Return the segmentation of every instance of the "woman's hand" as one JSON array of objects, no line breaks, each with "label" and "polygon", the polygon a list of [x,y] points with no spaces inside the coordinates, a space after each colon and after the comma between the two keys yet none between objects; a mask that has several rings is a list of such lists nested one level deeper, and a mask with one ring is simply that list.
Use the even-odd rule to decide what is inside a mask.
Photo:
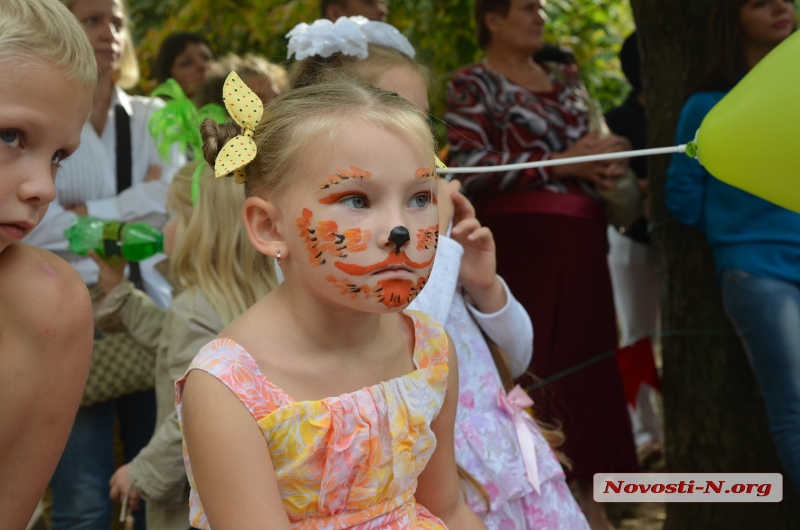
[{"label": "woman's hand", "polygon": [[[627,167],[628,159],[624,158],[607,161],[586,162],[553,166],[551,170],[551,176],[555,179],[576,178],[588,181],[594,184],[599,188],[611,189],[614,185],[614,181],[624,175]],[[552,155],[550,159],[560,159],[601,154],[624,151],[630,149],[630,143],[626,138],[612,134],[602,138],[598,132],[592,132],[582,137],[563,152]]]},{"label": "woman's hand", "polygon": [[106,296],[124,280],[124,271],[128,261],[120,257],[114,256],[107,259],[103,258],[94,251],[89,251],[89,256],[99,267],[99,271],[98,284]]},{"label": "woman's hand", "polygon": [[161,179],[162,173],[162,167],[159,165],[151,165],[149,168],[144,180],[146,182],[153,181],[157,181]]}]

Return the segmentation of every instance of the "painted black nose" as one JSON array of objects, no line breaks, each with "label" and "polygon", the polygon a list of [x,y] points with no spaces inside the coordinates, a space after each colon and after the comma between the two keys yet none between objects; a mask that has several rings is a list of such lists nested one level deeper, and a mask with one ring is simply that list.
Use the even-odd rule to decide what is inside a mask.
[{"label": "painted black nose", "polygon": [[403,226],[397,226],[392,229],[390,234],[388,240],[396,245],[396,254],[399,254],[400,250],[406,243],[410,241],[410,236],[409,232],[407,228]]}]

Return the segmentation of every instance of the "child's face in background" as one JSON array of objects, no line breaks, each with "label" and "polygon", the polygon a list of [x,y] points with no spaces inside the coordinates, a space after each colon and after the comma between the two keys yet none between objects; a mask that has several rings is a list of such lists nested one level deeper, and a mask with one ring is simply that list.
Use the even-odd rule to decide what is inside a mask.
[{"label": "child's face in background", "polygon": [[353,120],[318,156],[304,158],[293,173],[295,180],[281,208],[287,233],[298,237],[287,238],[290,259],[282,262],[287,281],[303,282],[309,291],[336,304],[367,312],[391,312],[405,308],[421,289],[430,273],[438,237],[437,187],[432,153],[423,153],[408,139],[395,132],[369,122]]},{"label": "child's face in background", "polygon": [[395,92],[408,101],[414,104],[425,113],[429,113],[429,103],[427,93],[427,85],[424,78],[416,68],[411,65],[401,65],[387,69],[376,83],[376,87],[389,91]]},{"label": "child's face in background", "polygon": [[60,69],[30,57],[0,58],[0,69],[14,72],[13,78],[5,79],[0,85],[0,252],[29,233],[43,217],[49,204],[55,197],[54,182],[59,165],[76,150],[80,142],[81,129],[87,117],[91,103],[93,89],[68,78]]}]

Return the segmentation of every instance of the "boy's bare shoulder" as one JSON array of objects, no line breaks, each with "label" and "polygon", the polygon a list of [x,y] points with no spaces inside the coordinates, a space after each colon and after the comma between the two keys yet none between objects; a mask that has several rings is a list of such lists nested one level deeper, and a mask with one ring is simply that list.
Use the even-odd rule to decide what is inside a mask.
[{"label": "boy's bare shoulder", "polygon": [[49,251],[23,244],[13,244],[0,253],[0,314],[9,326],[3,325],[8,333],[10,325],[22,326],[18,331],[35,329],[39,330],[44,326],[57,335],[70,334],[86,327],[92,328],[91,302],[88,291],[79,274],[64,260]]}]

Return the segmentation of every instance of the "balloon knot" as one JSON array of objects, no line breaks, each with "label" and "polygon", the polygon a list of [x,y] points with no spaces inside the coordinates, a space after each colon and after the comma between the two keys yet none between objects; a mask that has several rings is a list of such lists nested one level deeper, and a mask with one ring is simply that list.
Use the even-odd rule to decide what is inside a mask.
[{"label": "balloon knot", "polygon": [[686,144],[685,151],[686,155],[697,160],[698,156],[698,149],[696,141],[691,141]]}]

